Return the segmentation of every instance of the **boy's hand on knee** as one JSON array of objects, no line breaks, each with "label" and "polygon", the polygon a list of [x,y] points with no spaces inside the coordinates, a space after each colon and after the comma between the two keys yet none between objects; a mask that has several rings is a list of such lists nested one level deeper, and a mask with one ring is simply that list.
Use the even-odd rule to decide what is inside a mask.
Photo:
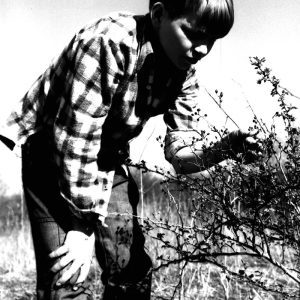
[{"label": "boy's hand on knee", "polygon": [[92,257],[95,238],[93,233],[90,237],[79,231],[69,231],[67,234],[63,245],[54,251],[50,253],[49,258],[57,258],[56,262],[51,269],[51,271],[56,272],[63,271],[56,283],[57,287],[58,286],[62,285],[69,281],[75,275],[78,270],[80,271],[79,275],[74,285],[75,287],[81,283],[85,280],[88,274],[90,267]]}]

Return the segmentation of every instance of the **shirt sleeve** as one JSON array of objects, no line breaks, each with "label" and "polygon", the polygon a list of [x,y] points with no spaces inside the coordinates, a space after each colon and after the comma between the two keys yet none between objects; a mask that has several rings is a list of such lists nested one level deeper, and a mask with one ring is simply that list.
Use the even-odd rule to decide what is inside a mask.
[{"label": "shirt sleeve", "polygon": [[200,110],[199,105],[199,85],[197,81],[196,71],[193,67],[188,72],[185,80],[182,86],[182,88],[173,105],[164,116],[164,120],[167,126],[167,133],[165,139],[165,156],[167,160],[171,162],[174,157],[179,150],[185,147],[189,147],[201,138],[197,128]]},{"label": "shirt sleeve", "polygon": [[[120,53],[115,45],[103,36],[88,37],[77,37],[70,46],[66,53],[66,61],[62,60],[56,65],[54,77],[59,89],[60,82],[65,82],[68,86],[63,86],[66,91],[60,102],[60,109],[54,124],[55,159],[59,170],[59,181],[61,194],[69,204],[75,217],[89,221],[94,219],[96,215],[103,221],[107,213],[107,208],[113,182],[114,170],[98,171],[97,156],[101,146],[102,127],[111,106],[111,99],[117,87],[115,78],[122,76],[120,66],[122,62],[120,58]],[[66,66],[68,68],[67,77],[62,71]]]}]

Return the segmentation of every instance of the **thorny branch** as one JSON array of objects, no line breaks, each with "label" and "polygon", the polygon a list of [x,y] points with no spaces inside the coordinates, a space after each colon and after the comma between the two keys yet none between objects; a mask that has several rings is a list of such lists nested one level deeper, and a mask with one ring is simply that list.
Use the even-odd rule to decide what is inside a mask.
[{"label": "thorny branch", "polygon": [[[157,219],[155,215],[144,218],[144,230],[152,240],[157,242],[162,249],[161,253],[157,258],[159,262],[154,268],[154,272],[163,268],[173,266],[181,267],[177,284],[172,297],[174,298],[177,291],[181,286],[182,275],[188,263],[208,263],[223,270],[228,274],[264,290],[279,293],[287,299],[297,298],[300,281],[300,273],[295,266],[300,266],[300,203],[299,182],[300,174],[299,127],[295,126],[294,107],[288,104],[286,100],[287,95],[299,98],[286,89],[281,87],[278,79],[271,75],[271,70],[264,67],[265,59],[254,57],[250,60],[260,77],[258,83],[271,83],[271,96],[277,99],[281,109],[273,116],[284,121],[287,138],[283,143],[278,141],[275,124],[269,129],[264,125],[263,120],[259,121],[253,109],[251,110],[254,116],[254,128],[266,138],[262,141],[263,155],[257,157],[256,161],[246,164],[243,157],[229,165],[217,165],[203,173],[199,178],[181,175],[177,176],[158,168],[149,171],[144,161],[134,167],[141,168],[145,172],[155,172],[164,178],[162,186],[176,185],[179,190],[184,192],[187,200],[184,204],[181,199],[176,199],[169,190],[165,191],[165,198],[169,200],[170,210],[174,215],[171,223],[169,217]],[[255,279],[250,263],[244,263],[244,269],[236,271],[229,266],[222,263],[221,257],[238,257],[248,258],[257,258],[276,267],[281,273],[291,279],[297,288],[292,292],[278,283],[267,284],[260,280]],[[220,103],[214,97],[210,95],[231,121],[239,128],[235,121],[223,109]],[[286,261],[284,254],[287,249],[294,254],[290,261]],[[182,208],[183,204],[188,206],[188,213]],[[219,93],[219,101],[223,95]]]}]

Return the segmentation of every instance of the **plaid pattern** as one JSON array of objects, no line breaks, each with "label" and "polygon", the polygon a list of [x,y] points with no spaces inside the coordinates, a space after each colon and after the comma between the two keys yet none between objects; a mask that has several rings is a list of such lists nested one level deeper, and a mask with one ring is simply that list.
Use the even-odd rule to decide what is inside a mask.
[{"label": "plaid pattern", "polygon": [[164,114],[168,130],[166,148],[166,156],[169,160],[184,145],[181,136],[194,136],[196,123],[192,113],[195,109],[198,85],[192,69],[187,72],[173,72],[160,78],[160,65],[156,60],[157,55],[154,50],[149,16],[135,16],[123,13],[113,13],[84,28],[77,33],[59,57],[34,84],[21,101],[8,120],[5,135],[17,144],[23,144],[29,136],[37,132],[44,131],[49,135],[49,142],[54,148],[54,160],[58,167],[60,176],[59,181],[61,193],[73,209],[74,213],[81,217],[87,214],[96,213],[105,218],[113,180],[114,167],[108,163],[114,155],[127,146],[129,140],[139,134],[146,121],[153,115]]}]

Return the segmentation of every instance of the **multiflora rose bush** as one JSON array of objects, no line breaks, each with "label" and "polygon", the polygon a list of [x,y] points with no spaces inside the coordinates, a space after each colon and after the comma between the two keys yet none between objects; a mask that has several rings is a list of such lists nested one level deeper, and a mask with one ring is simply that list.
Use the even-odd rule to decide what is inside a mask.
[{"label": "multiflora rose bush", "polygon": [[[272,291],[291,298],[299,296],[300,272],[299,249],[300,219],[300,160],[299,139],[300,129],[293,114],[296,108],[288,103],[287,97],[297,97],[286,89],[280,86],[280,82],[265,65],[265,58],[250,57],[250,61],[259,76],[257,84],[269,84],[272,98],[279,103],[279,110],[274,114],[274,119],[279,119],[284,123],[285,139],[279,138],[274,124],[269,127],[254,114],[253,123],[248,131],[260,138],[259,152],[239,154],[234,158],[230,157],[225,163],[215,166],[196,178],[187,176],[173,176],[158,168],[153,171],[164,176],[165,197],[169,200],[167,214],[154,214],[143,220],[145,230],[151,238],[156,240],[162,249],[157,255],[159,263],[155,266],[156,270],[168,266],[176,266],[180,269],[177,288],[180,287],[184,268],[189,263],[209,263],[221,269],[223,273],[256,286],[266,291]],[[174,196],[168,187],[175,185],[188,199],[184,200]],[[278,273],[273,279],[263,271],[268,264],[277,269]],[[230,264],[226,258],[240,257],[238,266]],[[202,132],[203,147],[207,150],[207,132]],[[223,94],[216,91],[217,101],[222,102]],[[220,138],[226,137],[227,131],[218,131]],[[138,167],[151,172],[143,162]]]}]

